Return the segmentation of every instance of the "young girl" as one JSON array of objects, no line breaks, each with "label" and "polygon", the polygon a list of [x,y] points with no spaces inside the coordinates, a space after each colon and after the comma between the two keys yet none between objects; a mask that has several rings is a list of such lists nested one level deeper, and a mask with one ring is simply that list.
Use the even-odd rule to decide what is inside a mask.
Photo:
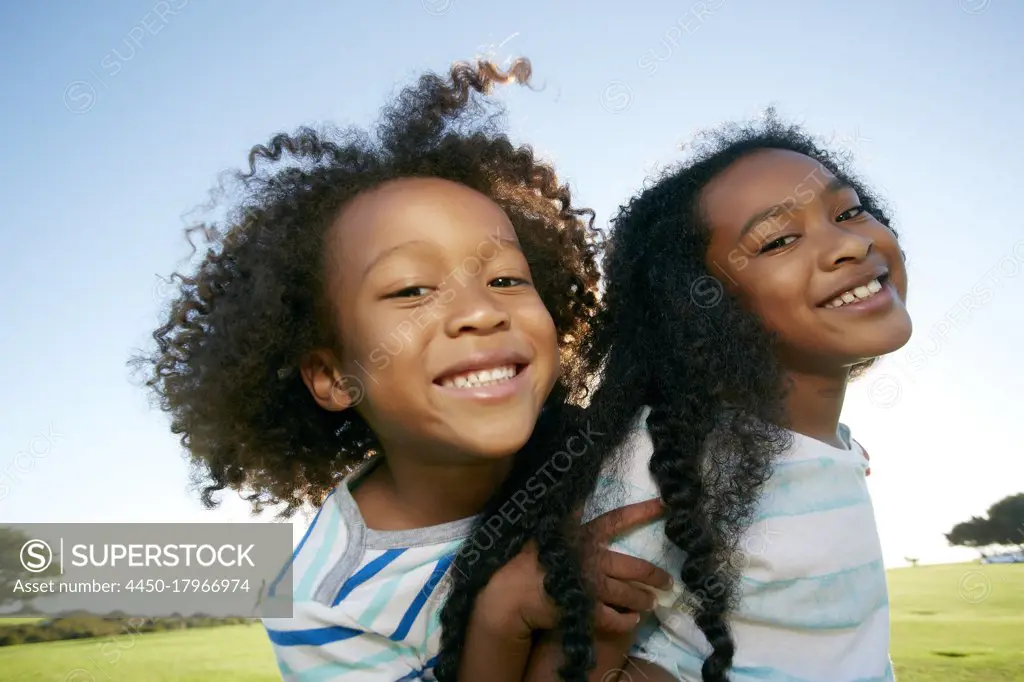
[{"label": "young girl", "polygon": [[[866,456],[839,421],[847,383],[877,357],[898,350],[911,336],[911,323],[904,304],[908,282],[902,252],[880,201],[834,156],[797,128],[784,126],[770,113],[762,125],[727,127],[705,138],[692,161],[666,174],[628,203],[616,218],[607,253],[605,306],[589,338],[591,363],[603,376],[583,418],[603,435],[590,458],[555,482],[544,506],[523,520],[520,535],[536,539],[549,586],[580,587],[579,576],[556,559],[567,552],[565,530],[553,522],[589,494],[589,514],[660,495],[667,507],[665,518],[622,539],[617,548],[657,563],[678,578],[674,590],[662,593],[654,618],[642,626],[621,680],[651,679],[834,682],[891,680],[886,582],[874,517],[865,482]],[[581,680],[592,647],[587,631],[590,601],[562,605],[561,627],[567,671]],[[453,633],[466,616],[451,603],[442,620]],[[468,569],[467,586],[487,579],[483,564]]]},{"label": "young girl", "polygon": [[[572,207],[570,193],[527,147],[515,147],[494,126],[492,113],[478,97],[497,82],[529,80],[529,63],[519,60],[506,75],[487,63],[454,66],[448,82],[429,74],[401,93],[372,137],[358,131],[279,135],[249,153],[249,173],[238,173],[242,203],[227,215],[227,230],[199,226],[212,245],[193,276],[177,276],[182,286],[166,323],[154,334],[159,350],[149,359],[150,381],[206,483],[204,501],[226,488],[244,491],[256,509],[281,503],[285,517],[309,502],[320,506],[291,563],[294,618],[264,621],[284,679],[299,681],[431,679],[439,637],[440,581],[477,516],[518,466],[532,469],[553,451],[544,445],[569,396],[581,386],[572,365],[595,305],[596,267],[589,232],[593,212]],[[501,679],[492,674],[529,655],[531,630],[554,627],[558,612],[545,597],[536,561],[519,547],[502,562],[520,553],[479,602],[461,654],[462,679]],[[631,632],[651,598],[633,582],[665,586],[669,578],[646,562],[605,551],[594,556],[603,606],[597,622],[609,632]],[[601,538],[658,516],[659,502],[598,523]],[[507,665],[500,657],[508,636],[519,637]]]}]

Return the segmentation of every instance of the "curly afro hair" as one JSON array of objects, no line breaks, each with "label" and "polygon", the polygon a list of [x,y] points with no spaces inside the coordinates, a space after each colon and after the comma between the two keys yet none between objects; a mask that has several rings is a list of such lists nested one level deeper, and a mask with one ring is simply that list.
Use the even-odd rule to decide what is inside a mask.
[{"label": "curly afro hair", "polygon": [[[646,425],[655,448],[649,466],[666,506],[665,533],[687,556],[680,575],[695,621],[713,649],[702,668],[705,682],[724,682],[735,652],[727,618],[736,601],[735,581],[744,560],[738,547],[776,458],[792,444],[784,427],[784,374],[776,358],[772,334],[734,298],[728,296],[711,308],[699,306],[690,295],[694,283],[712,276],[704,262],[709,239],[701,208],[702,188],[737,160],[761,149],[792,150],[814,159],[856,189],[864,207],[886,226],[891,224],[879,201],[849,170],[847,157],[829,152],[800,128],[782,124],[770,109],[761,123],[728,125],[699,135],[690,160],[670,170],[621,207],[613,222],[603,261],[606,279],[602,308],[584,340],[587,371],[601,379],[584,412],[566,418],[554,443],[581,428],[599,434],[585,455],[548,487],[545,495],[489,550],[471,562],[461,556],[455,561],[456,588],[467,592],[450,600],[442,617],[446,636],[439,669],[457,659],[458,638],[472,608],[472,596],[503,563],[531,539],[536,540],[550,596],[561,607],[565,680],[582,681],[593,663],[592,592],[580,571],[579,540],[564,522],[594,491],[600,471],[615,455],[647,407]],[[531,471],[511,478],[505,496],[521,486]],[[858,374],[871,363],[854,368]],[[496,515],[500,499],[490,509]]]},{"label": "curly afro hair", "polygon": [[[505,72],[488,62],[455,64],[447,80],[430,73],[402,91],[384,110],[375,131],[300,128],[293,134],[279,134],[248,152],[248,172],[236,171],[228,177],[239,201],[226,209],[223,224],[197,224],[186,231],[203,237],[209,249],[193,274],[172,274],[177,292],[164,324],[154,332],[156,351],[135,357],[132,363],[145,369],[147,386],[153,390],[192,462],[205,506],[215,507],[215,494],[227,488],[240,492],[256,511],[282,504],[279,516],[285,519],[307,503],[317,505],[347,472],[380,449],[373,433],[354,409],[331,413],[318,407],[294,367],[313,348],[337,345],[338,337],[324,292],[324,236],[344,205],[358,195],[396,178],[431,177],[458,182],[491,198],[505,211],[516,231],[535,278],[535,286],[553,318],[562,348],[562,377],[548,401],[554,403],[582,392],[577,351],[596,309],[598,272],[592,210],[573,207],[569,187],[560,183],[552,167],[536,159],[530,146],[514,146],[501,129],[501,108],[486,96],[497,83],[529,84],[531,63],[521,58]],[[223,183],[215,196],[227,196]]]}]

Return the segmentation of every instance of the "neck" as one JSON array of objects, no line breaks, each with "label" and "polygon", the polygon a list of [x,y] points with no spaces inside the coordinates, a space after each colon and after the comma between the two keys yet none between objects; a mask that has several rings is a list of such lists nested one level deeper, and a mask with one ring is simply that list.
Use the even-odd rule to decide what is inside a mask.
[{"label": "neck", "polygon": [[844,449],[846,445],[839,438],[837,431],[845,396],[845,392],[849,377],[849,370],[844,368],[837,373],[813,373],[791,370],[787,372],[788,390],[785,403],[788,426],[793,431]]},{"label": "neck", "polygon": [[379,506],[368,498],[366,503],[376,509],[373,522],[367,517],[367,524],[382,530],[397,530],[437,525],[469,517],[481,512],[511,471],[514,460],[512,456],[496,459],[468,458],[453,462],[451,457],[427,458],[421,450],[414,456],[403,456],[400,451],[388,450],[387,457],[372,475],[373,480],[366,493],[384,504]]}]

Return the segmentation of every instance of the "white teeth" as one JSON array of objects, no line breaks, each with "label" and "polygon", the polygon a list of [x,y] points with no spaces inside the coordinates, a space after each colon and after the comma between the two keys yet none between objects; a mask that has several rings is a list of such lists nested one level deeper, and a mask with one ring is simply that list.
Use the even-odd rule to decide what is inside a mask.
[{"label": "white teeth", "polygon": [[446,387],[464,388],[486,386],[504,382],[516,376],[517,372],[515,365],[509,365],[486,370],[478,370],[447,378],[442,381],[442,385]]},{"label": "white teeth", "polygon": [[867,299],[882,290],[882,286],[878,280],[874,279],[865,285],[859,286],[849,291],[843,293],[830,302],[825,304],[825,308],[838,308],[853,302]]}]

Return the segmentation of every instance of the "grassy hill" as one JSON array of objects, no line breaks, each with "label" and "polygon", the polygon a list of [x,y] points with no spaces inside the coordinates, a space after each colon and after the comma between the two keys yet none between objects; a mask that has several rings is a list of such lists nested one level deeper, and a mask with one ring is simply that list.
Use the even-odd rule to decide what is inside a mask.
[{"label": "grassy hill", "polygon": [[[889,572],[892,606],[892,654],[899,682],[1018,682],[1024,679],[1024,565],[990,565],[960,564],[897,569]],[[274,682],[280,679],[261,624],[240,625],[158,633],[0,647],[0,666],[5,682],[96,682],[110,680],[127,682]]]},{"label": "grassy hill", "polygon": [[1024,680],[1024,564],[998,565],[956,564],[896,569],[889,572],[892,613],[892,655],[899,682],[1018,682]]}]

